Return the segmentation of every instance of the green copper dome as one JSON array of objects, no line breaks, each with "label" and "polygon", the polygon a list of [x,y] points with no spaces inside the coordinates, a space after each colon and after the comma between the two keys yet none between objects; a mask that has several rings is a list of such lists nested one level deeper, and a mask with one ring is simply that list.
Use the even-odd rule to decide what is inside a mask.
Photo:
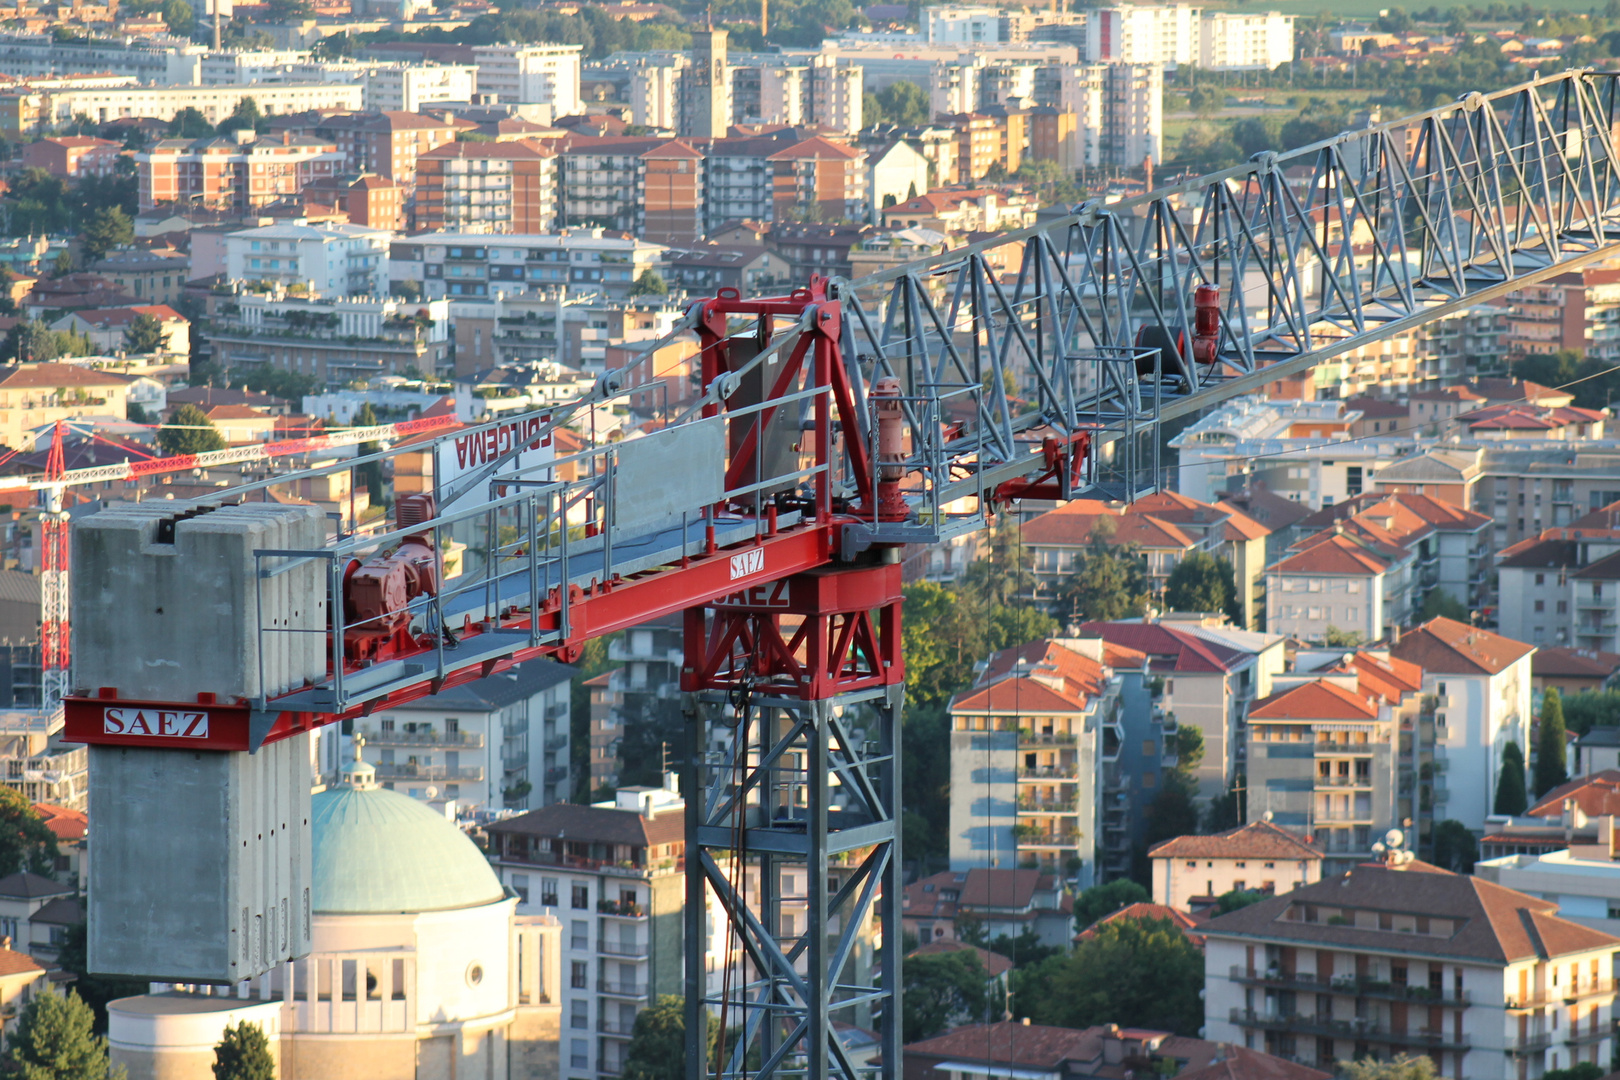
[{"label": "green copper dome", "polygon": [[373,786],[368,775],[345,777],[357,782],[314,795],[312,819],[314,864],[311,903],[316,912],[334,914],[414,913],[481,906],[503,899],[504,889],[482,853],[454,824],[428,806],[409,797]]}]

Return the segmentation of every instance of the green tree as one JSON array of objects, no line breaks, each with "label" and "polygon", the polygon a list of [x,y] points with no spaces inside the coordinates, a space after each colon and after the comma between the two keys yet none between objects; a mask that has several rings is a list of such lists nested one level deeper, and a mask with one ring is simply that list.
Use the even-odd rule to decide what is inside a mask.
[{"label": "green tree", "polygon": [[1197,122],[1187,128],[1173,155],[1173,160],[1187,167],[1210,171],[1226,168],[1239,162],[1242,158],[1242,152],[1223,126],[1207,122]]},{"label": "green tree", "polygon": [[1332,648],[1356,648],[1364,642],[1364,636],[1360,631],[1344,630],[1330,624],[1323,633],[1323,645]]},{"label": "green tree", "polygon": [[173,33],[179,36],[190,36],[196,21],[193,7],[184,0],[165,0],[161,9],[164,21]]},{"label": "green tree", "polygon": [[1206,753],[1204,736],[1200,729],[1190,724],[1184,724],[1177,727],[1173,743],[1178,762],[1173,770],[1190,781],[1193,773],[1201,765]]},{"label": "green tree", "polygon": [[1118,879],[1107,883],[1083,890],[1076,896],[1074,904],[1074,916],[1076,933],[1085,930],[1100,919],[1134,903],[1148,902],[1152,895],[1141,885],[1129,879]]},{"label": "green tree", "polygon": [[1434,826],[1432,864],[1442,868],[1464,874],[1471,874],[1478,857],[1478,845],[1473,833],[1459,821],[1447,819],[1438,823]]},{"label": "green tree", "polygon": [[157,431],[157,444],[168,455],[189,455],[224,449],[227,443],[204,413],[196,405],[184,404],[174,411],[168,422]]},{"label": "green tree", "polygon": [[898,80],[873,95],[881,111],[882,121],[895,124],[901,127],[914,127],[927,124],[931,120],[928,94],[916,83],[908,80]]},{"label": "green tree", "polygon": [[1200,950],[1167,919],[1120,919],[1102,925],[1067,956],[1053,957],[1034,967],[1014,970],[1015,1015],[1029,1017],[1035,1023],[1079,1029],[1112,1022],[1123,1027],[1141,1027],[1195,1036],[1203,1024],[1204,961]]},{"label": "green tree", "polygon": [[1224,613],[1231,622],[1241,625],[1242,619],[1233,568],[1227,559],[1204,552],[1195,552],[1181,559],[1168,577],[1164,592],[1164,603],[1168,609],[1179,612]]},{"label": "green tree", "polygon": [[1225,93],[1213,87],[1194,87],[1187,95],[1188,109],[1201,117],[1210,117],[1219,112],[1225,105]]},{"label": "green tree", "polygon": [[22,362],[49,362],[65,356],[88,355],[92,350],[87,336],[70,330],[52,331],[44,322],[31,320],[19,323],[12,327],[0,343],[0,359],[15,360]]},{"label": "green tree", "polygon": [[1509,742],[1503,750],[1501,770],[1493,807],[1494,814],[1522,815],[1528,807],[1528,803],[1523,752],[1516,742]]},{"label": "green tree", "polygon": [[[654,1004],[637,1015],[621,1070],[623,1080],[685,1080],[685,1002],[680,996],[662,995]],[[705,1037],[710,1034],[705,1023]]]},{"label": "green tree", "polygon": [[976,954],[970,948],[950,952],[908,957],[903,966],[903,1038],[908,1043],[933,1036],[958,1023],[986,1020],[989,1006],[987,975]]},{"label": "green tree", "polygon": [[1383,1061],[1370,1058],[1354,1061],[1340,1061],[1338,1065],[1341,1080],[1436,1080],[1436,1073],[1432,1059],[1425,1055],[1401,1055],[1391,1060]]},{"label": "green tree", "polygon": [[1110,543],[1116,527],[1111,517],[1098,518],[1086,548],[1076,554],[1074,571],[1058,586],[1058,615],[1078,620],[1107,621],[1143,614],[1150,600],[1150,586],[1142,558],[1133,547],[1115,548]]},{"label": "green tree", "polygon": [[192,139],[203,138],[215,134],[215,128],[199,110],[188,106],[175,115],[170,121],[168,134],[172,137]]},{"label": "green tree", "polygon": [[99,1035],[107,1032],[107,1003],[118,998],[147,993],[151,985],[145,980],[93,975],[88,971],[87,950],[87,924],[82,921],[67,928],[58,956],[58,962],[64,971],[72,975],[74,989],[94,1013],[93,1030]]},{"label": "green tree", "polygon": [[216,130],[219,135],[228,136],[239,130],[258,131],[265,122],[265,116],[254,98],[250,96],[245,96],[240,99],[230,115],[220,122]]},{"label": "green tree", "polygon": [[1211,833],[1220,832],[1240,826],[1244,822],[1246,814],[1245,777],[1240,771],[1235,776],[1232,784],[1223,795],[1211,799],[1206,816],[1206,831]]},{"label": "green tree", "polygon": [[635,296],[647,295],[654,296],[667,296],[669,292],[668,284],[656,270],[648,268],[637,279],[630,290],[628,295]]},{"label": "green tree", "polygon": [[1420,620],[1425,622],[1437,617],[1442,617],[1466,624],[1471,622],[1471,614],[1468,608],[1459,601],[1447,590],[1436,588],[1426,596],[1421,610]]},{"label": "green tree", "polygon": [[1550,687],[1545,691],[1541,709],[1534,774],[1535,778],[1534,790],[1537,800],[1569,779],[1566,766],[1567,738],[1561,700],[1558,690]]},{"label": "green tree", "polygon": [[48,980],[37,984],[36,993],[23,1009],[15,1031],[8,1040],[4,1063],[8,1075],[24,1080],[123,1080],[125,1073],[122,1067],[111,1068],[107,1040],[93,1033],[93,1012],[72,989],[63,997]]},{"label": "green tree", "polygon": [[46,876],[53,871],[58,853],[56,838],[27,799],[12,788],[0,786],[0,877],[24,871]]},{"label": "green tree", "polygon": [[140,354],[156,352],[164,346],[164,340],[162,323],[154,315],[143,313],[135,318],[125,332],[124,345],[128,352]]},{"label": "green tree", "polygon": [[1605,1070],[1597,1065],[1590,1062],[1580,1062],[1567,1068],[1555,1069],[1549,1069],[1543,1073],[1542,1080],[1600,1080],[1605,1074]]},{"label": "green tree", "polygon": [[1216,915],[1223,915],[1251,905],[1266,898],[1264,894],[1253,890],[1231,890],[1218,897]]},{"label": "green tree", "polygon": [[1177,770],[1168,770],[1161,774],[1160,789],[1144,811],[1143,845],[1147,850],[1160,842],[1198,832],[1199,816],[1194,800],[1195,788],[1186,776]]},{"label": "green tree", "polygon": [[1567,728],[1581,735],[1598,726],[1620,726],[1620,690],[1598,690],[1575,693],[1563,699],[1562,704]]},{"label": "green tree", "polygon": [[1258,153],[1277,150],[1279,135],[1276,125],[1262,118],[1256,117],[1249,117],[1237,121],[1231,128],[1231,137],[1245,160]]},{"label": "green tree", "polygon": [[245,1020],[224,1029],[222,1041],[215,1047],[215,1060],[212,1069],[215,1080],[275,1080],[276,1070],[268,1039],[260,1026]]},{"label": "green tree", "polygon": [[310,17],[313,13],[313,7],[310,0],[269,0],[266,16],[271,23],[285,23],[299,21]]}]

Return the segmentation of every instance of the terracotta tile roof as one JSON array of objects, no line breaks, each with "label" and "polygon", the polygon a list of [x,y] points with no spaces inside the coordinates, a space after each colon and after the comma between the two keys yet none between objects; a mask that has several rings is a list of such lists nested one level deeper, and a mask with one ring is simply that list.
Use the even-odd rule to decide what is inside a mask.
[{"label": "terracotta tile roof", "polygon": [[1159,623],[1139,622],[1087,622],[1080,626],[1081,636],[1102,637],[1107,643],[1122,645],[1145,654],[1152,660],[1152,670],[1156,672],[1209,673],[1231,671],[1242,663],[1246,656],[1237,651]]},{"label": "terracotta tile roof", "polygon": [[1391,561],[1377,556],[1352,539],[1341,534],[1332,534],[1311,544],[1303,550],[1285,558],[1268,568],[1268,572],[1297,575],[1365,576],[1379,574],[1390,568]]},{"label": "terracotta tile roof", "polygon": [[1590,818],[1594,818],[1620,814],[1620,770],[1603,770],[1567,782],[1551,790],[1527,810],[1527,816],[1553,818],[1562,816],[1564,799],[1573,799],[1578,807]]},{"label": "terracotta tile roof", "polygon": [[1361,650],[1346,664],[1338,665],[1334,670],[1342,670],[1355,673],[1358,677],[1358,686],[1364,694],[1372,694],[1391,704],[1397,704],[1403,696],[1421,690],[1423,671],[1418,665],[1390,656],[1377,655]]},{"label": "terracotta tile roof", "polygon": [[1319,860],[1323,857],[1320,851],[1292,832],[1269,822],[1260,821],[1212,835],[1191,835],[1174,838],[1156,845],[1148,852],[1151,858],[1213,858]]},{"label": "terracotta tile roof", "polygon": [[941,1035],[906,1045],[903,1049],[907,1055],[923,1055],[951,1060],[979,1061],[992,1060],[998,1065],[1055,1070],[1070,1060],[1090,1060],[1095,1054],[1096,1029],[1081,1030],[1004,1021],[992,1024],[974,1024],[956,1028]]},{"label": "terracotta tile roof", "polygon": [[1535,647],[1498,634],[1441,617],[1437,617],[1405,634],[1390,649],[1391,655],[1419,666],[1427,673],[1474,675],[1478,674],[1495,675],[1535,651]]},{"label": "terracotta tile roof", "polygon": [[490,833],[509,833],[566,838],[575,841],[593,841],[634,846],[659,845],[682,841],[684,837],[684,814],[675,809],[667,809],[648,819],[636,811],[562,803],[556,803],[515,817],[491,823],[486,831]]},{"label": "terracotta tile roof", "polygon": [[853,160],[863,156],[863,151],[840,145],[820,136],[813,136],[770,155],[767,160],[778,161],[808,159],[830,159]]},{"label": "terracotta tile roof", "polygon": [[14,366],[1,369],[0,389],[20,389],[88,386],[123,386],[135,381],[129,377],[72,364],[41,363],[22,367]]},{"label": "terracotta tile roof", "polygon": [[983,710],[1013,712],[1068,712],[1083,711],[1089,703],[1082,697],[1071,696],[1037,679],[1025,676],[1011,676],[991,684],[959,693],[952,698],[949,707],[951,711]]},{"label": "terracotta tile roof", "polygon": [[1601,558],[1574,572],[1573,577],[1585,580],[1620,580],[1620,552],[1615,552]]},{"label": "terracotta tile roof", "polygon": [[1023,542],[1030,545],[1057,545],[1080,546],[1090,542],[1099,520],[1108,517],[1114,524],[1116,533],[1107,541],[1114,546],[1134,545],[1142,548],[1186,550],[1197,547],[1197,539],[1173,523],[1153,515],[1120,510],[1087,501],[1078,501],[1039,516],[1025,523],[1022,529]]},{"label": "terracotta tile roof", "polygon": [[84,812],[48,803],[36,803],[33,808],[40,815],[48,829],[61,841],[69,841],[83,839],[87,832],[88,819]]},{"label": "terracotta tile roof", "polygon": [[1252,704],[1248,713],[1250,720],[1288,720],[1359,721],[1376,719],[1379,711],[1362,696],[1326,680],[1317,680],[1275,693]]},{"label": "terracotta tile roof", "polygon": [[1222,1054],[1220,1059],[1198,1068],[1176,1074],[1175,1080],[1331,1080],[1332,1074],[1286,1059],[1232,1044],[1222,1044]]},{"label": "terracotta tile roof", "polygon": [[906,954],[907,958],[913,958],[921,956],[944,955],[965,951],[970,951],[977,955],[980,965],[990,978],[1002,977],[1014,967],[1013,962],[1000,954],[959,941],[936,941],[919,947]]},{"label": "terracotta tile roof", "polygon": [[1065,685],[1065,692],[1076,698],[1103,692],[1108,675],[1103,665],[1058,640],[1042,639],[1018,647],[1001,650],[991,656],[977,682],[983,686],[1017,673],[1046,678],[1061,678]]},{"label": "terracotta tile roof", "polygon": [[[1394,950],[1413,956],[1466,958],[1491,964],[1537,958],[1546,959],[1592,950],[1612,951],[1620,945],[1620,938],[1556,917],[1557,904],[1474,877],[1454,874],[1418,861],[1396,870],[1380,864],[1364,864],[1345,874],[1307,885],[1205,922],[1201,928],[1209,939],[1285,941],[1344,950]],[[1292,909],[1308,905],[1406,914],[1451,920],[1454,926],[1449,936],[1388,931],[1286,918]]]},{"label": "terracotta tile roof", "polygon": [[1056,878],[1039,870],[974,868],[969,870],[967,881],[963,884],[959,903],[965,907],[981,907],[1023,909],[1032,905],[1036,892],[1051,890],[1056,887]]},{"label": "terracotta tile roof", "polygon": [[0,977],[23,974],[31,972],[42,972],[47,970],[27,954],[7,948],[0,948]]},{"label": "terracotta tile roof", "polygon": [[1607,679],[1620,669],[1620,654],[1601,651],[1563,647],[1539,647],[1532,658],[1532,675],[1542,677],[1583,677]]},{"label": "terracotta tile roof", "polygon": [[1498,566],[1505,568],[1546,569],[1577,566],[1579,559],[1579,546],[1575,541],[1559,539],[1528,538],[1499,551],[1497,559]]},{"label": "terracotta tile roof", "polygon": [[277,418],[250,406],[231,404],[213,406],[205,410],[205,414],[210,421],[225,420],[242,420],[246,419],[272,421]]},{"label": "terracotta tile roof", "polygon": [[967,871],[946,871],[923,878],[906,887],[903,896],[902,916],[906,918],[925,918],[954,919],[957,913],[961,890],[966,885]]},{"label": "terracotta tile roof", "polygon": [[451,159],[490,159],[529,160],[546,159],[556,156],[555,152],[545,145],[526,140],[517,140],[502,142],[479,143],[463,142],[449,142],[418,155],[417,162]]},{"label": "terracotta tile roof", "polygon": [[1122,907],[1116,911],[1097,920],[1076,935],[1075,941],[1087,940],[1095,936],[1098,929],[1106,924],[1122,920],[1152,919],[1167,920],[1180,930],[1196,945],[1202,948],[1205,939],[1194,930],[1200,924],[1192,916],[1176,908],[1149,902],[1139,902]]}]

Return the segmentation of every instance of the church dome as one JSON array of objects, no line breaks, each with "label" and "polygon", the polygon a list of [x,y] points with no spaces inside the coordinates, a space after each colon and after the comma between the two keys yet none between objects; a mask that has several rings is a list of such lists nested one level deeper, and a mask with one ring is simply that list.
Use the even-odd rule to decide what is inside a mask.
[{"label": "church dome", "polygon": [[479,849],[456,825],[426,805],[404,795],[377,787],[370,766],[358,763],[344,774],[348,784],[312,796],[313,859],[312,908],[321,914],[379,914],[427,912],[483,906],[502,900],[505,894],[499,880]]}]

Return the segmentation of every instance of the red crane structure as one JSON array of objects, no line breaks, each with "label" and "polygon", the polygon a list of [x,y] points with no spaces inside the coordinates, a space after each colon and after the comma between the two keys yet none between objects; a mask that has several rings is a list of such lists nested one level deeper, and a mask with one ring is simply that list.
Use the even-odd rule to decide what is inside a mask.
[{"label": "red crane structure", "polygon": [[[693,1027],[699,1010],[717,1009],[742,1035],[725,1046],[719,1075],[898,1076],[900,1056],[900,716],[903,695],[901,549],[977,531],[1017,499],[1133,498],[1159,483],[1158,425],[1433,319],[1615,253],[1620,242],[1620,173],[1615,152],[1616,78],[1572,71],[1255,161],[1115,204],[1087,203],[1070,216],[856,281],[815,279],[782,297],[744,298],[731,289],[692,304],[679,327],[588,394],[514,429],[509,420],[440,439],[433,498],[400,498],[393,530],[312,547],[255,547],[247,607],[261,614],[255,692],[156,697],[78,677],[65,709],[67,737],[92,744],[92,798],[124,798],[215,753],[239,767],[318,726],[368,714],[544,656],[573,660],[588,639],[684,611],[685,653],[681,684],[691,725],[683,779],[687,813],[686,999]],[[541,453],[551,431],[600,406],[650,398],[636,370],[668,342],[695,333],[701,352],[694,385],[643,434],[558,457]],[[140,943],[129,910],[161,923],[166,883],[106,871],[90,900],[92,969],[147,976],[173,970]],[[232,945],[214,980],[252,977],[297,953],[296,890],[218,904]],[[139,551],[156,550],[210,521],[241,520],[277,477],[182,506],[142,535]],[[712,994],[703,970],[706,891],[718,896],[743,974]],[[271,672],[289,634],[319,639],[325,672],[279,687]],[[834,1033],[835,1019],[870,1014],[880,1034],[881,1066],[857,1068]],[[808,884],[802,933],[782,933],[783,880],[793,866]],[[269,597],[291,576],[310,583],[315,602],[283,619]],[[95,608],[74,605],[76,631],[135,587],[103,573]],[[135,660],[162,634],[160,618],[134,613],[123,626]],[[459,536],[479,558],[466,575],[445,579],[441,553]],[[247,871],[227,844],[213,873],[224,898]],[[116,850],[122,814],[100,824],[98,851]],[[131,781],[128,751],[150,754],[153,772]],[[691,1080],[709,1072],[696,1038],[687,1057]],[[398,449],[309,472],[359,468]],[[180,819],[172,825],[204,835],[216,822]],[[861,935],[876,917],[876,956]]]}]

